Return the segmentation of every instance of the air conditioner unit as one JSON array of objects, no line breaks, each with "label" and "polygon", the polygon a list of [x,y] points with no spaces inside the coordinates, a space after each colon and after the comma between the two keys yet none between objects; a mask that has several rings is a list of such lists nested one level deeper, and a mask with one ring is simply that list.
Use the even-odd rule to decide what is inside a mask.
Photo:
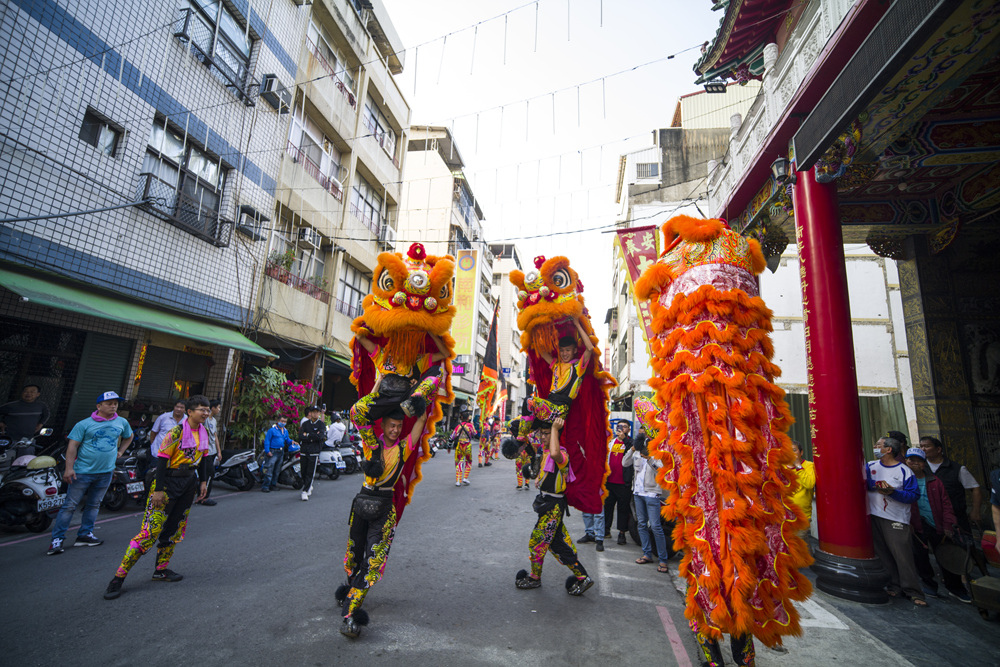
[{"label": "air conditioner unit", "polygon": [[381,229],[379,241],[389,250],[394,250],[396,246],[396,230],[388,224],[384,224]]},{"label": "air conditioner unit", "polygon": [[290,91],[281,84],[276,75],[272,74],[265,75],[261,84],[260,95],[276,110],[281,114],[286,114],[290,112],[290,107],[292,103],[292,95]]},{"label": "air conditioner unit", "polygon": [[304,227],[299,230],[298,241],[300,247],[310,247],[315,249],[319,249],[322,243],[322,237],[315,229],[308,227]]}]

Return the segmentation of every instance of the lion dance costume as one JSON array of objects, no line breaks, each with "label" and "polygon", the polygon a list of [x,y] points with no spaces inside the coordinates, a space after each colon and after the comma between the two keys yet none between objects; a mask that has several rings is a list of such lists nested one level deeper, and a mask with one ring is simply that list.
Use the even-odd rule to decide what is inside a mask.
[{"label": "lion dance costume", "polygon": [[723,664],[718,642],[724,632],[731,635],[733,656],[739,665],[754,665],[753,636],[770,646],[781,644],[781,636],[801,634],[795,600],[804,600],[812,593],[809,581],[797,570],[812,562],[806,546],[796,533],[807,525],[802,512],[790,500],[796,485],[790,442],[785,432],[792,421],[781,391],[773,382],[781,370],[772,363],[771,314],[760,297],[755,276],[766,266],[759,244],[732,232],[723,221],[677,216],[664,224],[665,252],[636,282],[636,297],[650,301],[654,337],[651,344],[658,427],[648,450],[664,463],[657,478],[667,494],[663,517],[675,521],[674,548],[685,550],[679,572],[687,579],[686,615],[709,664]]},{"label": "lion dance costume", "polygon": [[[603,487],[606,474],[607,445],[610,438],[608,404],[608,391],[616,382],[602,367],[598,353],[592,354],[585,368],[578,360],[567,371],[568,377],[556,378],[556,391],[571,388],[561,400],[553,400],[553,369],[541,354],[556,355],[560,338],[577,335],[577,323],[595,346],[597,341],[582,295],[583,285],[565,257],[537,257],[534,261],[535,269],[526,273],[511,271],[510,280],[518,289],[518,326],[521,331],[521,347],[527,352],[530,379],[538,392],[527,402],[531,413],[522,419],[521,437],[541,424],[561,417],[566,422],[560,433],[560,445],[569,458],[565,468],[549,465],[553,460],[545,455],[536,486],[541,490],[533,506],[539,516],[529,544],[532,575],[523,570],[517,573],[516,582],[519,588],[537,587],[543,559],[550,546],[559,561],[573,572],[566,585],[570,594],[579,595],[590,583],[561,519],[569,505],[589,514],[603,511]],[[548,442],[540,442],[539,446],[547,452]],[[555,491],[546,491],[553,483]]]},{"label": "lion dance costume", "polygon": [[[427,256],[421,243],[413,243],[405,257],[398,253],[380,253],[371,292],[362,302],[363,314],[352,323],[352,380],[362,398],[351,408],[351,416],[362,436],[365,483],[352,505],[348,545],[344,563],[348,582],[336,592],[346,621],[354,626],[367,624],[367,615],[360,607],[368,590],[382,577],[396,524],[421,477],[420,464],[430,458],[429,442],[442,416],[441,404],[452,402],[451,375],[454,343],[448,333],[456,309],[450,304],[453,258]],[[407,414],[399,441],[406,442],[416,419],[426,413],[426,423],[412,456],[383,447],[379,419],[401,408]],[[433,363],[433,354],[440,351],[429,334],[439,337],[446,350],[440,364]],[[369,353],[358,340],[362,333],[378,346],[374,353]]]}]

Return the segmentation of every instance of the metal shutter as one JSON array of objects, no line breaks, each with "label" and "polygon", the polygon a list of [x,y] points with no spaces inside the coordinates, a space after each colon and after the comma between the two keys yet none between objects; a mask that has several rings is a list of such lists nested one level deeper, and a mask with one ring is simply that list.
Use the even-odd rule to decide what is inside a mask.
[{"label": "metal shutter", "polygon": [[89,331],[83,350],[72,395],[67,413],[67,424],[71,425],[93,413],[96,397],[105,391],[114,391],[124,396],[127,373],[133,350],[134,341],[130,339]]}]

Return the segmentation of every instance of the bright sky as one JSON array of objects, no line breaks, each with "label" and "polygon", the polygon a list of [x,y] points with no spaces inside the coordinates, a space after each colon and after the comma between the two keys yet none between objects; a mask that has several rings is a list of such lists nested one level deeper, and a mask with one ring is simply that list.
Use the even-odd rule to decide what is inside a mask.
[{"label": "bright sky", "polygon": [[[407,50],[404,71],[398,80],[412,107],[411,123],[451,126],[476,196],[484,212],[487,240],[515,239],[527,263],[537,254],[568,256],[586,286],[585,297],[597,330],[602,333],[605,310],[610,306],[612,234],[580,231],[614,223],[618,155],[651,146],[653,129],[669,126],[678,96],[695,91],[693,67],[702,43],[714,37],[721,14],[710,10],[710,0],[544,0],[528,3],[523,0],[382,0]],[[503,17],[414,49],[418,45],[516,9]]]}]

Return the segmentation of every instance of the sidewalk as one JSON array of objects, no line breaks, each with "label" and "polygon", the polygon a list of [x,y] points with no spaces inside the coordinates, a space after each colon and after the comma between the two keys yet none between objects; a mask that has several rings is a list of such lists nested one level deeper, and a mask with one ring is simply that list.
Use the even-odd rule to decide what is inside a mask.
[{"label": "sidewalk", "polygon": [[[784,645],[788,652],[774,651],[757,644],[757,663],[759,667],[784,666],[866,665],[874,667],[893,666],[940,667],[959,664],[1000,665],[1000,625],[994,613],[992,621],[984,621],[973,606],[951,598],[928,598],[930,608],[918,608],[906,599],[895,599],[884,605],[866,605],[834,598],[814,588],[813,597],[797,606],[801,614],[802,637],[786,637]],[[679,561],[675,559],[670,562],[672,582],[683,595],[685,584],[678,574]],[[730,660],[727,641],[723,646],[728,664]],[[806,569],[805,574],[815,583],[815,575]],[[1000,575],[995,568],[991,568],[991,575]]]}]

